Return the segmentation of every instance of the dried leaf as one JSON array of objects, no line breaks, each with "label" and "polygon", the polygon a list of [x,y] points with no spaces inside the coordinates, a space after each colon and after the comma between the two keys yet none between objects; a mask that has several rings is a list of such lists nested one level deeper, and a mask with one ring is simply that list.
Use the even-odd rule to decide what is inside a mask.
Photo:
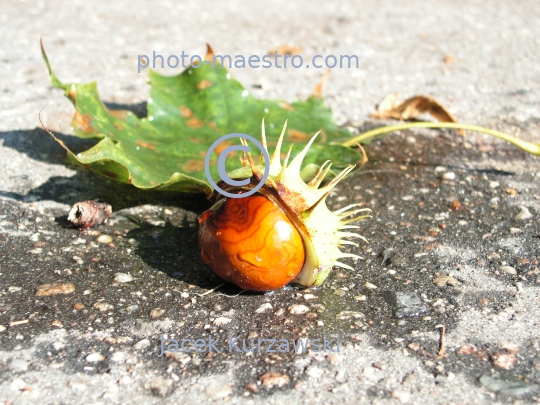
[{"label": "dried leaf", "polygon": [[[418,95],[401,102],[398,101],[397,93],[392,93],[385,97],[378,107],[376,113],[372,113],[371,117],[375,119],[387,119],[410,120],[417,118],[420,114],[428,113],[441,122],[451,122],[456,123],[457,121],[449,111],[441,104],[432,97],[423,95]],[[459,133],[464,137],[464,131],[459,129]]]}]

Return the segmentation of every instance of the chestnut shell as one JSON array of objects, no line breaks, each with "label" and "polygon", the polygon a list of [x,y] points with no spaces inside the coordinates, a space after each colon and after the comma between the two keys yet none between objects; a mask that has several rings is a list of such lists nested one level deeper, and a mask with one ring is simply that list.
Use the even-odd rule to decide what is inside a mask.
[{"label": "chestnut shell", "polygon": [[245,289],[257,291],[265,291],[279,289],[291,282],[301,271],[305,261],[305,250],[301,235],[283,211],[274,203],[264,196],[257,194],[243,198],[224,198],[200,216],[199,244],[203,262],[218,276]]}]

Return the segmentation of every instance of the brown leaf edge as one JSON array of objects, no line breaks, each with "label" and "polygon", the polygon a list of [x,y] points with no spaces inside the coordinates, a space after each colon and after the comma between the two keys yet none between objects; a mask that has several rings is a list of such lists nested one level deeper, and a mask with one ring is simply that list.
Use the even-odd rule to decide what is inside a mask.
[{"label": "brown leaf edge", "polygon": [[[416,118],[421,114],[428,113],[441,122],[449,122],[458,123],[455,118],[444,106],[432,97],[424,95],[416,95],[400,103],[397,100],[397,94],[393,93],[386,96],[379,105],[376,112],[371,114],[371,118],[378,119],[412,120]],[[460,135],[465,136],[465,132],[462,129],[458,130]]]}]

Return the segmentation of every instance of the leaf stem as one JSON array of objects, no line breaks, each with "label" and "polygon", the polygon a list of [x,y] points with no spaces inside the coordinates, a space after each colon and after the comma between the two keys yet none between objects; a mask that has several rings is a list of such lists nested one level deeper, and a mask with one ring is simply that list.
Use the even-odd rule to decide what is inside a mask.
[{"label": "leaf stem", "polygon": [[379,135],[386,134],[393,132],[415,128],[443,128],[460,129],[478,132],[490,135],[501,139],[513,144],[527,152],[534,155],[540,156],[540,144],[524,141],[506,133],[478,126],[458,123],[440,122],[413,122],[415,123],[410,123],[386,126],[365,132],[343,143],[342,146],[347,146],[349,147],[366,141]]}]

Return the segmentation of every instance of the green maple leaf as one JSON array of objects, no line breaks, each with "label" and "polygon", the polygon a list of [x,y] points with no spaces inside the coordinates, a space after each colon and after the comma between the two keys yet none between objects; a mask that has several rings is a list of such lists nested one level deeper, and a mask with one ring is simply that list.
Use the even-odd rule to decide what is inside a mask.
[{"label": "green maple leaf", "polygon": [[[113,111],[107,108],[100,99],[96,82],[85,84],[64,84],[54,75],[42,45],[42,54],[54,86],[63,90],[76,109],[72,124],[74,135],[83,138],[94,138],[100,140],[94,147],[75,155],[60,140],[54,138],[66,149],[70,163],[84,166],[106,177],[144,189],[161,189],[185,192],[213,192],[204,172],[204,158],[209,148],[216,139],[230,133],[243,133],[259,138],[261,130],[261,120],[265,119],[268,144],[271,153],[286,119],[288,123],[283,150],[287,151],[290,144],[294,144],[292,156],[299,152],[314,133],[320,130],[321,134],[306,157],[304,163],[305,171],[311,173],[326,160],[331,160],[337,169],[362,161],[362,155],[357,151],[337,143],[351,138],[350,132],[337,126],[330,110],[319,95],[312,95],[305,101],[297,101],[289,105],[283,101],[255,99],[223,66],[203,63],[198,67],[190,67],[177,76],[165,77],[153,71],[149,71],[150,97],[147,103],[148,117],[139,118],[129,111]],[[214,180],[220,180],[216,165],[218,147],[211,158],[210,172]],[[228,158],[225,165],[228,172],[241,167],[239,158]]]}]

